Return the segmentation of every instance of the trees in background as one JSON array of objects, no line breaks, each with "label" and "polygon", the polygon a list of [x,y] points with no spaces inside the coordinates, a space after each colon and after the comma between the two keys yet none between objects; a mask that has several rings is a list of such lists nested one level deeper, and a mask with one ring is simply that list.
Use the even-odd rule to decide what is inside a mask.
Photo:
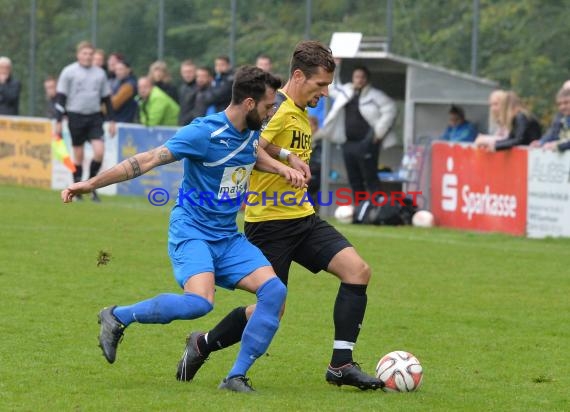
[{"label": "trees in background", "polygon": [[[499,82],[502,87],[513,89],[526,98],[532,109],[546,122],[554,110],[554,95],[564,80],[570,78],[570,54],[566,50],[566,39],[570,38],[570,8],[567,0],[480,0],[480,15],[478,74]],[[460,71],[470,72],[471,54],[472,2],[461,0],[393,0],[394,9],[392,52]],[[208,0],[165,0],[165,21],[164,58],[170,64],[176,80],[180,60],[191,58],[200,64],[211,65],[216,54],[229,54],[229,35],[231,24],[230,0],[212,2]],[[273,57],[275,72],[287,77],[289,54],[296,43],[304,38],[305,30],[305,0],[290,0],[286,2],[269,2],[262,0],[238,0],[236,48],[236,64],[254,63],[256,54],[265,53]],[[36,97],[35,112],[40,114],[43,101],[42,81],[48,75],[57,75],[63,66],[74,59],[74,47],[80,40],[91,39],[92,0],[51,0],[37,2],[35,89]],[[138,75],[146,73],[149,64],[157,58],[157,43],[158,1],[142,0],[98,0],[97,29],[97,48],[125,53]],[[386,35],[386,1],[350,0],[313,0],[312,38],[328,43],[334,31],[356,31],[379,36]],[[0,0],[2,35],[0,39],[0,54],[9,56],[14,62],[16,75],[24,84],[22,114],[28,113],[30,37],[30,2],[15,0]]]}]

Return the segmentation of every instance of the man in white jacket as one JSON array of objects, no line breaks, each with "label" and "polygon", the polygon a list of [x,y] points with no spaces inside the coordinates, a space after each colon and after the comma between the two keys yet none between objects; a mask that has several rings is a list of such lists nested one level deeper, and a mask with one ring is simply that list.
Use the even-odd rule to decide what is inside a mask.
[{"label": "man in white jacket", "polygon": [[347,172],[349,183],[353,192],[368,190],[371,193],[381,189],[377,173],[381,142],[390,131],[396,118],[397,110],[394,101],[381,91],[369,85],[370,71],[365,67],[361,66],[354,69],[352,75],[352,82],[342,85],[333,84],[329,91],[330,96],[335,99],[333,105],[316,137],[328,138],[332,143],[343,143],[343,155]]}]

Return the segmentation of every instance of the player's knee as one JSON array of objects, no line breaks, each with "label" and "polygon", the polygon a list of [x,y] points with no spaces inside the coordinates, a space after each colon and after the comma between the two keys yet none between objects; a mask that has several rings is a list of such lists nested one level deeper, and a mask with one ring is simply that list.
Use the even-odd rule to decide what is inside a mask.
[{"label": "player's knee", "polygon": [[368,284],[370,280],[371,276],[371,268],[369,264],[363,260],[361,258],[353,267],[350,271],[352,277],[345,283],[360,284]]},{"label": "player's knee", "polygon": [[282,308],[286,297],[287,291],[286,287],[279,278],[273,277],[267,281],[258,289],[257,293],[258,302],[257,307],[263,306],[278,315]]},{"label": "player's knee", "polygon": [[372,275],[372,270],[370,266],[367,262],[363,261],[362,262],[362,268],[360,274],[361,272],[361,279],[363,284],[368,284]]},{"label": "player's knee", "polygon": [[190,293],[185,293],[184,306],[182,309],[185,315],[182,319],[194,319],[205,315],[213,310],[213,304],[211,303],[205,298],[199,295]]}]

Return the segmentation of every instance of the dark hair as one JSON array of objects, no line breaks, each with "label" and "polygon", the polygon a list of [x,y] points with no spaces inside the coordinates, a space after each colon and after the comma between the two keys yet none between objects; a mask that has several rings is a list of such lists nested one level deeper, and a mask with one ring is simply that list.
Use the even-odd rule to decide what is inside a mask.
[{"label": "dark hair", "polygon": [[118,59],[117,62],[117,64],[122,64],[126,66],[126,67],[130,69],[131,67],[130,63],[127,60],[123,59]]},{"label": "dark hair", "polygon": [[292,75],[296,69],[301,70],[306,77],[309,78],[317,72],[319,67],[322,67],[325,71],[330,73],[334,72],[336,66],[331,49],[320,42],[316,41],[303,41],[298,43],[294,51],[290,64],[290,74]]},{"label": "dark hair", "polygon": [[232,89],[232,104],[240,104],[247,98],[251,97],[257,104],[265,94],[268,87],[276,91],[281,85],[281,80],[275,76],[260,69],[254,66],[242,66],[236,72]]},{"label": "dark hair", "polygon": [[457,115],[460,119],[465,120],[465,113],[464,109],[459,106],[455,105],[451,105],[449,112],[449,114],[453,114]]},{"label": "dark hair", "polygon": [[368,68],[364,66],[357,66],[353,69],[353,73],[357,71],[362,71],[365,75],[367,80],[371,79],[370,78],[370,72]]},{"label": "dark hair", "polygon": [[125,60],[125,56],[121,53],[117,52],[111,52],[108,57],[114,57],[118,60],[120,61],[124,61]]},{"label": "dark hair", "polygon": [[230,60],[229,56],[225,55],[220,55],[216,57],[215,60],[223,60],[227,63],[230,64]]},{"label": "dark hair", "polygon": [[213,77],[213,69],[208,66],[199,66],[198,68],[197,66],[197,71],[200,70],[200,71],[204,71],[208,72],[209,75]]}]

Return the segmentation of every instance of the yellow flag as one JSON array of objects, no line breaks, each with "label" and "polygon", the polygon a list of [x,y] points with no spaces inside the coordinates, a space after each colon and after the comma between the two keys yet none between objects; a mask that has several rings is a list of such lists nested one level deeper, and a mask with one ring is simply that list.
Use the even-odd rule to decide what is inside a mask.
[{"label": "yellow flag", "polygon": [[73,173],[76,171],[75,165],[71,159],[65,143],[63,139],[58,136],[54,136],[52,143],[52,154],[56,159],[60,161]]}]

